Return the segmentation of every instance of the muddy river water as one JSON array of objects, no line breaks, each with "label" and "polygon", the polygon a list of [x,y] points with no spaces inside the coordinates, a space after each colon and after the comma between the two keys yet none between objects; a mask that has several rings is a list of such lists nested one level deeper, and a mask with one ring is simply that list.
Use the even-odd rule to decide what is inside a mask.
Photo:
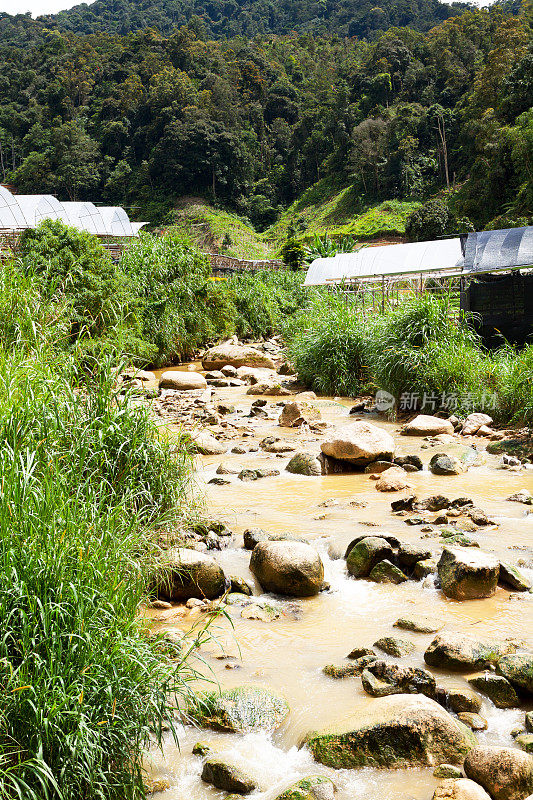
[{"label": "muddy river water", "polygon": [[[205,800],[227,796],[201,781],[201,759],[190,752],[198,740],[217,741],[261,786],[250,796],[254,800],[273,798],[301,777],[322,772],[332,777],[337,787],[337,800],[429,800],[437,783],[430,770],[331,770],[315,763],[301,743],[306,733],[334,723],[374,702],[362,689],[360,678],[331,679],[322,673],[324,664],[340,664],[356,645],[369,646],[383,635],[399,635],[412,641],[417,649],[401,663],[424,666],[423,652],[434,636],[397,630],[392,624],[405,613],[439,617],[447,630],[501,639],[514,638],[533,646],[533,594],[514,594],[500,588],[492,599],[458,603],[445,598],[430,579],[398,585],[381,585],[348,577],[342,555],[347,544],[358,534],[388,532],[405,541],[421,542],[420,527],[408,527],[403,518],[391,514],[390,502],[401,494],[380,493],[366,474],[305,477],[284,472],[291,454],[280,456],[259,451],[236,455],[229,452],[222,456],[204,456],[198,459],[197,485],[205,494],[209,515],[223,520],[235,534],[231,546],[213,554],[226,573],[251,580],[259,597],[262,591],[249,570],[250,552],[242,549],[242,531],[255,526],[271,532],[289,532],[305,538],[320,551],[330,589],[309,600],[281,600],[282,618],[269,622],[241,619],[239,606],[229,609],[230,619],[218,619],[214,625],[215,640],[202,649],[205,674],[225,688],[246,684],[268,687],[283,695],[292,709],[284,725],[273,733],[225,734],[182,727],[178,747],[169,737],[162,752],[151,753],[149,765],[153,777],[169,779],[170,788],[153,796],[158,800]],[[469,496],[497,525],[468,534],[487,550],[514,564],[521,563],[526,574],[533,575],[533,516],[525,506],[504,499],[521,488],[533,492],[533,471],[514,472],[498,468],[498,457],[483,454],[483,439],[472,450],[470,439],[436,447],[420,438],[399,436],[399,424],[363,415],[393,433],[399,454],[419,454],[426,465],[434,452],[442,451],[468,457],[473,464],[463,476],[437,477],[426,470],[407,477],[418,497],[441,493],[451,498]],[[240,433],[228,444],[250,447],[269,434],[295,440],[298,450],[318,451],[321,437],[305,429],[279,428],[276,419],[240,418]],[[477,734],[480,742],[515,746],[509,732],[523,720],[524,710],[499,710],[485,697],[481,714],[488,721],[488,729]],[[230,485],[219,486],[208,484],[221,460],[244,466],[279,468],[281,475],[245,483],[232,476]],[[179,608],[148,612],[156,629],[185,631],[206,621],[200,610]],[[325,421],[338,425],[349,423],[350,400],[320,397],[316,402]],[[241,387],[215,390],[215,403],[223,399],[248,413],[254,398]],[[434,671],[441,686],[467,686],[465,676]],[[422,543],[438,555],[443,542],[433,532]],[[267,398],[269,406],[276,406],[281,398]]]}]

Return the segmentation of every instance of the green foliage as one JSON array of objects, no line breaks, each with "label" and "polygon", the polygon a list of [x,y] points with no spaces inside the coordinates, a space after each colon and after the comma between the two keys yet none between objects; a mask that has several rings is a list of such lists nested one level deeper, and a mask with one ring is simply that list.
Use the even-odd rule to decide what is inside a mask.
[{"label": "green foliage", "polygon": [[365,344],[366,340],[365,325],[355,310],[351,308],[342,295],[331,295],[327,294],[318,296],[307,309],[288,323],[286,330],[288,337],[288,355],[295,365],[300,379],[311,388],[321,393],[354,396],[363,390],[368,377],[365,367]]},{"label": "green foliage", "polygon": [[[119,5],[111,0],[98,0],[86,8],[82,5],[59,13],[53,19],[60,28],[68,31],[92,33],[104,30],[114,34],[130,32],[143,28],[152,27],[169,35],[175,26],[196,19],[200,24],[199,32],[203,38],[224,37],[239,35],[252,37],[260,33],[290,34],[298,24],[308,33],[322,33],[329,31],[341,36],[362,36],[376,29],[381,30],[392,25],[406,24],[425,30],[453,14],[454,9],[436,0],[425,3],[418,1],[407,9],[389,0],[376,9],[369,0],[363,3],[346,0],[335,3],[331,9],[314,4],[306,0],[286,1],[266,4],[251,0],[234,9],[229,9],[219,3],[194,3],[189,0],[161,0],[157,4],[150,0],[128,0]],[[461,3],[455,3],[457,10],[466,7]]]},{"label": "green foliage", "polygon": [[234,331],[235,310],[224,289],[217,282],[212,280],[209,262],[186,240],[173,231],[159,238],[145,233],[123,253],[121,267],[128,282],[128,289],[138,302],[142,324],[142,337],[157,348],[155,363],[171,363],[191,355],[208,340],[229,335]]},{"label": "green foliage", "polygon": [[295,270],[299,269],[303,266],[306,256],[306,250],[302,243],[292,237],[286,241],[283,245],[280,252],[284,263],[292,269]]},{"label": "green foliage", "polygon": [[[497,3],[486,9],[443,4],[436,0],[416,0],[408,5],[389,0],[377,9],[367,0],[342,0],[318,5],[306,0],[249,0],[236,6],[180,0],[119,0],[98,0],[85,8],[78,6],[53,18],[34,20],[24,15],[0,17],[0,56],[5,67],[0,87],[0,177],[23,193],[48,191],[72,199],[102,198],[131,205],[139,216],[157,225],[183,200],[197,205],[205,201],[246,218],[193,220],[192,224],[213,248],[221,246],[227,228],[240,228],[227,252],[243,256],[268,257],[270,239],[279,243],[288,237],[289,217],[302,217],[308,234],[353,235],[359,239],[404,232],[406,214],[392,208],[371,212],[385,201],[414,203],[455,187],[458,213],[483,226],[509,209],[515,217],[526,217],[531,208],[531,45],[528,13],[515,3]],[[249,222],[259,231],[270,225],[269,237],[258,237]]]},{"label": "green foliage", "polygon": [[61,221],[45,220],[37,228],[26,230],[21,237],[20,252],[27,275],[35,274],[39,281],[43,296],[49,299],[57,297],[66,303],[70,318],[70,337],[74,339],[83,334],[97,336],[121,318],[124,312],[125,297],[120,279],[112,260],[95,236],[64,225]]},{"label": "green foliage", "polygon": [[346,297],[319,294],[311,306],[292,319],[287,326],[288,352],[302,380],[310,387],[325,393],[352,396],[379,388],[388,391],[400,402],[403,395],[418,397],[420,408],[425,396],[427,400],[426,414],[442,404],[443,395],[451,399],[448,410],[463,414],[484,408],[494,417],[504,422],[533,423],[533,345],[519,350],[508,346],[497,352],[486,352],[468,317],[458,318],[450,307],[450,298],[438,298],[429,294],[404,300],[395,308],[363,317]]},{"label": "green foliage", "polygon": [[172,230],[160,238],[144,233],[122,256],[121,265],[132,301],[138,307],[142,323],[142,337],[156,352],[152,360],[153,364],[166,364],[194,356],[195,352],[210,341],[230,336],[235,333],[245,337],[272,335],[286,317],[294,313],[305,297],[302,287],[303,275],[290,275],[286,270],[257,272],[249,275],[239,273],[222,280],[213,278],[207,257],[199,253],[188,240]]},{"label": "green foliage", "polygon": [[172,725],[172,699],[186,692],[187,669],[176,652],[163,657],[158,640],[147,637],[137,616],[138,606],[147,589],[148,569],[156,550],[148,527],[173,517],[184,497],[190,462],[183,447],[174,453],[158,436],[146,410],[134,409],[112,389],[111,362],[104,363],[84,392],[77,391],[73,360],[55,356],[48,350],[0,355],[0,540],[0,611],[3,623],[0,651],[2,722],[0,737],[0,795],[7,800],[23,797],[29,800],[95,800],[144,797],[141,760],[149,741],[160,741],[162,724]]},{"label": "green foliage", "polygon": [[406,229],[406,234],[410,241],[427,241],[434,240],[448,236],[455,236],[475,230],[469,219],[456,217],[445,202],[439,198],[429,201],[412,212],[407,222]]},{"label": "green foliage", "polygon": [[356,247],[356,240],[350,236],[342,236],[337,241],[332,239],[326,234],[321,237],[316,233],[310,244],[306,249],[306,262],[311,263],[314,259],[319,258],[333,257],[338,253],[352,252]]}]

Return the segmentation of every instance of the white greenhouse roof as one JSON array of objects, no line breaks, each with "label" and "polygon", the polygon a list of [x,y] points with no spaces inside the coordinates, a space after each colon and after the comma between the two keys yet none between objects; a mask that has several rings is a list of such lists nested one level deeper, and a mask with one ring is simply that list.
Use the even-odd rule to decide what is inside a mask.
[{"label": "white greenhouse roof", "polygon": [[0,185],[0,229],[14,231],[35,227],[45,219],[61,220],[69,226],[101,236],[129,237],[138,236],[139,230],[148,223],[131,223],[125,210],[120,207],[97,207],[93,202],[61,202],[51,195],[14,195],[4,186]]},{"label": "white greenhouse roof", "polygon": [[62,204],[67,214],[70,225],[77,228],[97,235],[105,233],[105,225],[101,215],[97,207],[92,202],[63,202]]},{"label": "white greenhouse roof", "polygon": [[21,211],[25,221],[24,227],[28,227],[32,228],[36,226],[45,219],[58,219],[68,224],[68,216],[61,203],[53,195],[16,195],[15,199]]},{"label": "white greenhouse roof", "polygon": [[128,216],[122,207],[98,207],[98,210],[104,222],[105,229],[108,235],[113,236],[126,236],[130,237],[136,235]]},{"label": "white greenhouse roof", "polygon": [[26,227],[25,218],[14,196],[5,187],[0,185],[0,228],[12,230]]},{"label": "white greenhouse roof", "polygon": [[362,248],[356,252],[340,254],[332,258],[320,258],[312,262],[308,270],[304,285],[310,286],[323,285],[353,280],[375,279],[387,276],[456,270],[460,270],[463,259],[460,238],[433,241]]}]

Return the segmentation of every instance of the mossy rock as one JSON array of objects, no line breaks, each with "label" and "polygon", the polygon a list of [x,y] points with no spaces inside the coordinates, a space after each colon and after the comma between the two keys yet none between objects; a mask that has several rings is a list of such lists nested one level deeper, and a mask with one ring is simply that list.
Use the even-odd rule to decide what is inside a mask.
[{"label": "mossy rock", "polygon": [[497,672],[508,680],[513,685],[533,695],[533,654],[523,654],[505,655],[498,661]]},{"label": "mossy rock", "polygon": [[320,775],[305,777],[299,781],[281,794],[277,796],[275,800],[333,800],[335,792],[335,787],[332,780],[328,777]]},{"label": "mossy rock", "polygon": [[197,695],[195,699],[189,703],[188,713],[199,725],[221,731],[237,732],[242,733],[258,730],[272,731],[282,724],[289,712],[289,707],[284,699],[267,689],[253,686],[242,686],[219,693],[215,691]]},{"label": "mossy rock", "polygon": [[477,741],[470,730],[459,721],[455,719],[436,702],[422,695],[393,695],[374,700],[368,711],[355,713],[340,725],[321,732],[313,732],[307,736],[306,742],[315,760],[333,768],[346,768],[350,769],[366,767],[389,768],[427,767],[439,762],[459,764]]}]

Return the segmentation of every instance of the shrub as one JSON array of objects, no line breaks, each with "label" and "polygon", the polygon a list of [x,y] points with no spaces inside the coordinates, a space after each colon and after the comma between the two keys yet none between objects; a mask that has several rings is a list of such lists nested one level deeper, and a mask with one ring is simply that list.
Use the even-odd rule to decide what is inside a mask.
[{"label": "shrub", "polygon": [[300,269],[303,265],[306,257],[306,250],[303,244],[299,241],[293,238],[289,238],[284,244],[281,249],[281,256],[285,264],[289,267],[294,270]]},{"label": "shrub", "polygon": [[465,217],[456,217],[443,200],[435,199],[427,202],[412,212],[407,221],[406,228],[406,235],[410,241],[428,241],[438,239],[443,237],[456,235],[474,230],[471,221]]},{"label": "shrub", "polygon": [[147,637],[137,617],[138,606],[146,590],[147,568],[155,547],[147,526],[167,520],[185,491],[189,461],[185,450],[176,458],[158,436],[146,412],[133,408],[114,394],[110,381],[101,374],[82,392],[71,390],[74,362],[64,357],[51,362],[49,351],[44,361],[37,352],[30,358],[0,355],[0,613],[3,621],[0,642],[0,796],[30,800],[119,800],[145,797],[142,782],[142,756],[149,742],[160,740],[163,722],[172,726],[173,711],[169,703],[184,692],[188,668],[175,651],[162,653],[159,640]]},{"label": "shrub", "polygon": [[74,339],[81,335],[99,336],[109,327],[115,324],[123,318],[126,298],[124,288],[111,258],[97,238],[91,234],[69,227],[57,220],[45,220],[37,228],[26,230],[21,237],[20,250],[24,267],[29,276],[34,275],[38,277],[43,296],[48,299],[61,298],[67,304],[70,317],[70,338]]},{"label": "shrub", "polygon": [[294,318],[286,327],[288,338],[288,354],[294,363],[299,376],[311,389],[327,394],[356,395],[363,389],[368,380],[368,372],[365,366],[366,360],[366,334],[364,322],[359,318],[355,309],[351,308],[342,295],[316,295],[310,307]]}]

